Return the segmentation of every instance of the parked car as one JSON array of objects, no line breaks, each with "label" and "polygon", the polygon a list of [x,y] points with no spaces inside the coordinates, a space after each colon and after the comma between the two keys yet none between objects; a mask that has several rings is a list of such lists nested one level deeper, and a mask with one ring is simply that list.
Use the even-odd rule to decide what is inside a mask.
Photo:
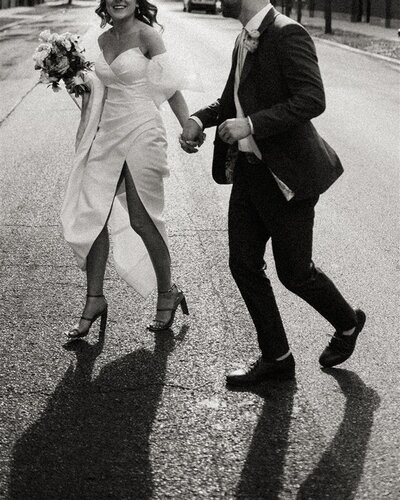
[{"label": "parked car", "polygon": [[192,10],[205,10],[210,13],[215,14],[217,13],[220,2],[216,0],[183,0],[183,8],[184,12],[192,12]]}]

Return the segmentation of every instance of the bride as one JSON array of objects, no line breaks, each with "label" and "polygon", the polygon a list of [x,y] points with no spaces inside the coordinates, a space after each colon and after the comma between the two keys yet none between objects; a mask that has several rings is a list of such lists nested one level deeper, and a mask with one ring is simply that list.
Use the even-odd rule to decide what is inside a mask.
[{"label": "bride", "polygon": [[158,107],[166,99],[182,127],[189,116],[187,105],[180,91],[184,87],[172,70],[163,41],[154,26],[157,22],[157,7],[145,0],[101,0],[96,12],[102,19],[101,26],[112,26],[98,38],[101,53],[95,65],[95,75],[89,76],[91,92],[84,95],[82,117],[77,136],[77,146],[74,165],[69,179],[61,216],[65,238],[72,247],[79,265],[87,274],[87,298],[79,324],[66,334],[71,340],[87,335],[93,322],[101,317],[101,331],[105,330],[107,318],[107,302],[103,293],[104,275],[109,252],[109,229],[112,236],[114,261],[118,273],[145,298],[157,284],[158,293],[157,310],[154,320],[147,326],[150,331],[166,330],[172,325],[176,309],[181,306],[183,314],[188,314],[185,296],[171,278],[171,262],[165,226],[162,216],[164,204],[163,178],[168,175],[166,135]]}]

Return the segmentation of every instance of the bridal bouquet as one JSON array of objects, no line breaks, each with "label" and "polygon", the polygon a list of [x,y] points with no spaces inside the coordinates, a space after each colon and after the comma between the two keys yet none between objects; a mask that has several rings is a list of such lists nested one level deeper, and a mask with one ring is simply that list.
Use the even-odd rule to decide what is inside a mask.
[{"label": "bridal bouquet", "polygon": [[84,76],[86,72],[92,69],[93,64],[85,59],[83,54],[84,50],[80,45],[78,35],[69,33],[57,34],[47,30],[40,33],[39,38],[41,42],[35,51],[33,58],[35,65],[35,69],[41,71],[39,82],[50,85],[55,93],[60,90],[60,81],[62,80],[71,96],[73,93],[77,97],[85,92],[90,91],[89,87],[85,82]]}]

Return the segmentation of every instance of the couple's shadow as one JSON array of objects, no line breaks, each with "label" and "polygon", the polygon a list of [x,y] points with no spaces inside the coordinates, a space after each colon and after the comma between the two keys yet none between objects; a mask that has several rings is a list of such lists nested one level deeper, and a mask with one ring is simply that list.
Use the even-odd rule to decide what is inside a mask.
[{"label": "couple's shadow", "polygon": [[[298,500],[320,500],[324,498],[339,498],[348,500],[355,497],[362,474],[368,444],[373,424],[374,414],[378,407],[380,399],[376,391],[366,386],[359,376],[353,372],[341,369],[328,369],[323,371],[335,378],[346,400],[343,418],[332,441],[325,450],[316,466],[297,490],[295,494]],[[289,445],[289,432],[292,420],[294,397],[297,390],[296,381],[264,385],[254,392],[264,400],[264,407],[255,430],[249,450],[236,491],[235,497],[242,499],[254,499],[277,500],[281,498],[293,498],[293,488],[284,492],[285,467],[298,467],[300,471],[304,463],[301,446],[293,450],[290,459],[286,456]],[[312,422],[310,422],[309,433],[312,441],[313,435]]]},{"label": "couple's shadow", "polygon": [[[69,368],[55,390],[40,418],[18,440],[14,448],[9,485],[9,498],[39,500],[72,498],[87,499],[117,498],[145,500],[153,497],[154,484],[150,458],[150,438],[153,424],[162,395],[168,358],[174,347],[175,339],[172,333],[156,335],[154,350],[140,349],[104,366],[97,377],[92,379],[96,359],[103,349],[104,337],[95,346],[81,340],[70,345],[77,358],[76,366]],[[344,415],[334,438],[322,455],[318,463],[297,491],[297,499],[318,500],[325,498],[354,498],[361,476],[375,411],[379,404],[379,397],[375,391],[367,387],[357,375],[348,370],[325,370],[335,378],[346,399]],[[236,491],[236,498],[273,500],[284,497],[284,477],[294,399],[297,389],[295,381],[261,387],[254,392],[264,400],[264,407],[256,427]],[[295,449],[291,462],[298,456],[301,464],[301,449]],[[184,326],[178,338],[184,338],[186,332]],[[311,440],[313,430],[310,426]]]},{"label": "couple's shadow", "polygon": [[[153,423],[162,394],[168,358],[174,347],[175,339],[172,332],[156,335],[154,350],[140,349],[104,366],[97,377],[92,378],[96,359],[103,349],[104,335],[94,346],[82,340],[68,344],[66,348],[75,352],[77,360],[75,368],[71,366],[58,385],[39,420],[30,427],[17,442],[14,448],[9,485],[9,499],[62,499],[67,498],[92,499],[115,498],[150,499],[153,492],[153,478],[150,460],[150,437]],[[187,329],[185,325],[177,338],[183,338]]]}]

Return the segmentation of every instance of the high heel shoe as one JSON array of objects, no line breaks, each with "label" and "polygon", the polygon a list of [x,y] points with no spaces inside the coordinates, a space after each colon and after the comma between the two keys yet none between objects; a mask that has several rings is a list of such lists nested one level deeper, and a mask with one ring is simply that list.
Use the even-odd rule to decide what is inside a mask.
[{"label": "high heel shoe", "polygon": [[170,318],[166,321],[154,319],[152,323],[147,326],[148,331],[157,332],[164,331],[170,329],[173,323],[175,316],[176,310],[180,305],[183,315],[189,315],[189,312],[186,299],[184,293],[174,284],[168,291],[164,292],[159,292],[159,295],[169,294],[175,289],[177,290],[177,294],[173,306],[169,308],[157,308],[157,311],[171,311]]},{"label": "high heel shoe", "polygon": [[[86,330],[80,331],[78,325],[71,330],[66,333],[66,336],[71,340],[78,339],[84,337],[88,334],[93,323],[101,316],[100,328],[99,333],[104,333],[106,329],[107,320],[108,312],[108,306],[107,301],[105,305],[101,311],[97,313],[91,318],[86,317],[81,315],[81,319],[85,320],[91,323],[89,325]],[[104,298],[104,295],[87,295],[88,298],[93,298],[100,297]]]}]

